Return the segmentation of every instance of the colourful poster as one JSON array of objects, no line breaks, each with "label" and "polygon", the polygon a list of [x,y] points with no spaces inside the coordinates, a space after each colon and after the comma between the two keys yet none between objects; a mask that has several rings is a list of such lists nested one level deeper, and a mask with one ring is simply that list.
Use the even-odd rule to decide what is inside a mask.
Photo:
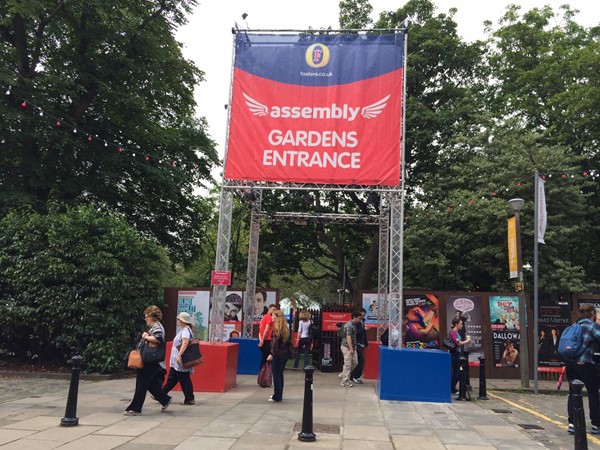
[{"label": "colourful poster", "polygon": [[490,310],[490,314],[493,354],[493,364],[497,367],[519,367],[520,338],[519,299],[517,296],[489,296]]},{"label": "colourful poster", "polygon": [[[210,291],[206,290],[202,291],[189,291],[179,290],[178,295],[177,315],[182,312],[186,312],[189,313],[192,319],[192,330],[196,338],[202,340],[208,340],[209,315]],[[177,325],[176,331],[177,333],[181,330]]]},{"label": "colourful poster", "polygon": [[404,33],[344,34],[295,34],[253,33],[248,31],[236,34],[231,106],[224,178],[230,180],[398,186],[400,181],[400,151],[404,62]]},{"label": "colourful poster", "polygon": [[378,293],[362,293],[362,306],[366,311],[365,321],[365,325],[367,328],[377,326],[378,318],[378,302],[377,304],[378,297]]},{"label": "colourful poster", "polygon": [[408,321],[407,328],[407,332],[404,341],[404,346],[408,348],[435,349],[440,348],[439,342],[440,340],[439,331],[440,327],[439,318],[439,299],[434,295],[428,294],[426,295],[405,295],[404,300],[404,310]]},{"label": "colourful poster", "polygon": [[562,302],[556,301],[551,302],[545,302],[539,306],[538,321],[538,362],[540,367],[562,367],[564,363],[557,350],[560,337],[565,328],[570,324],[569,319],[569,305],[567,301]]},{"label": "colourful poster", "polygon": [[461,295],[463,296],[448,296],[446,299],[447,330],[450,331],[452,327],[452,319],[457,318],[463,322],[463,327],[460,333],[461,340],[465,340],[467,336],[471,336],[471,343],[464,346],[464,351],[468,353],[469,365],[479,365],[479,357],[483,355],[482,337],[483,319],[483,310],[480,296]]}]

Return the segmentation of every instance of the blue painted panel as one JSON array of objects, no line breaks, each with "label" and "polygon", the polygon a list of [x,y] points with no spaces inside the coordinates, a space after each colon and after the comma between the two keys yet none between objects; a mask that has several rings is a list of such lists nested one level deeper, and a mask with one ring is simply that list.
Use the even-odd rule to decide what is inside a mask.
[{"label": "blue painted panel", "polygon": [[450,354],[444,351],[436,350],[392,349],[381,345],[379,357],[379,396],[381,400],[412,401],[447,403],[451,402],[450,386],[451,368]]},{"label": "blue painted panel", "polygon": [[228,342],[236,343],[239,344],[239,350],[237,374],[257,375],[260,367],[261,353],[258,344],[258,339],[254,338],[250,339],[240,338],[230,338]]}]

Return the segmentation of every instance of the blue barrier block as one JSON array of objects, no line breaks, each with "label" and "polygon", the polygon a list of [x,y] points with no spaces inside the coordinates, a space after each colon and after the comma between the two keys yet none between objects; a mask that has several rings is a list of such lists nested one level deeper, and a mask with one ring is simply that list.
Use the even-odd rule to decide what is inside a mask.
[{"label": "blue barrier block", "polygon": [[238,363],[237,374],[257,375],[260,368],[261,352],[258,346],[259,339],[255,338],[248,339],[244,338],[230,338],[228,342],[237,343],[239,346]]},{"label": "blue barrier block", "polygon": [[382,345],[379,350],[379,396],[381,400],[412,401],[447,403],[451,402],[450,384],[451,370],[451,361],[449,352],[437,350],[403,349],[392,349]]}]

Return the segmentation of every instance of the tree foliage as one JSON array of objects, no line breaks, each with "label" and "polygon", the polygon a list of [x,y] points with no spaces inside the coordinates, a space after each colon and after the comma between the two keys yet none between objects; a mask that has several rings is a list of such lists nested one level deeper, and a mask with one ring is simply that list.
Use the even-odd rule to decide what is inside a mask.
[{"label": "tree foliage", "polygon": [[122,369],[124,353],[134,345],[144,325],[143,310],[150,304],[162,305],[161,283],[168,274],[169,262],[163,249],[131,228],[123,218],[92,205],[72,208],[53,204],[46,215],[29,210],[10,213],[0,220],[0,314],[3,318],[3,332],[0,338],[0,354],[45,361],[64,361],[77,354],[83,355],[87,371],[114,372]]},{"label": "tree foliage", "polygon": [[0,4],[0,84],[8,93],[0,104],[0,128],[2,132],[0,159],[0,216],[16,205],[29,205],[37,211],[44,212],[49,201],[76,203],[99,201],[126,216],[129,222],[142,232],[154,235],[172,251],[176,260],[189,259],[201,238],[197,225],[206,214],[192,191],[197,183],[210,178],[210,170],[217,160],[214,144],[205,131],[205,121],[194,117],[193,87],[203,79],[203,72],[181,55],[181,44],[174,39],[174,31],[185,22],[196,0],[119,0],[113,1],[9,0]]}]

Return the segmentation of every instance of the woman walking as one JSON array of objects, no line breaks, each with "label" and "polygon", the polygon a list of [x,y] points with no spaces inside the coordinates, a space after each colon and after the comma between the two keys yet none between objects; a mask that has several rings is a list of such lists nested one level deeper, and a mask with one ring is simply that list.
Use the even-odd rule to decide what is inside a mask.
[{"label": "woman walking", "polygon": [[284,386],[284,372],[285,366],[290,356],[292,344],[291,345],[290,333],[288,325],[281,310],[275,310],[273,313],[273,333],[271,345],[271,352],[267,358],[267,361],[271,361],[274,393],[269,399],[269,401],[278,402],[282,401],[283,390]]},{"label": "woman walking", "polygon": [[195,401],[192,382],[190,376],[194,370],[193,368],[185,369],[182,362],[182,355],[187,348],[193,336],[191,329],[191,317],[187,312],[182,312],[178,315],[177,319],[180,330],[173,341],[170,359],[170,368],[166,384],[163,388],[165,395],[167,394],[179,383],[182,389],[184,396],[184,401],[180,404],[185,405],[194,405]]},{"label": "woman walking", "polygon": [[[129,416],[136,416],[142,414],[142,408],[148,391],[162,404],[162,412],[166,411],[171,402],[172,398],[163,392],[159,378],[161,366],[164,370],[164,361],[153,363],[144,363],[143,369],[136,369],[136,384],[134,396],[131,402],[127,407],[123,414]],[[142,340],[144,340],[146,345],[165,345],[164,337],[165,333],[163,325],[159,322],[162,318],[162,312],[158,307],[153,305],[145,309],[144,316],[149,331],[142,333]]]},{"label": "woman walking", "polygon": [[310,314],[307,310],[300,313],[300,319],[298,325],[298,334],[297,349],[295,358],[294,363],[294,368],[298,368],[301,351],[304,353],[304,368],[309,364],[309,353],[311,345],[311,339],[309,335],[309,329],[312,323],[310,319]]}]

